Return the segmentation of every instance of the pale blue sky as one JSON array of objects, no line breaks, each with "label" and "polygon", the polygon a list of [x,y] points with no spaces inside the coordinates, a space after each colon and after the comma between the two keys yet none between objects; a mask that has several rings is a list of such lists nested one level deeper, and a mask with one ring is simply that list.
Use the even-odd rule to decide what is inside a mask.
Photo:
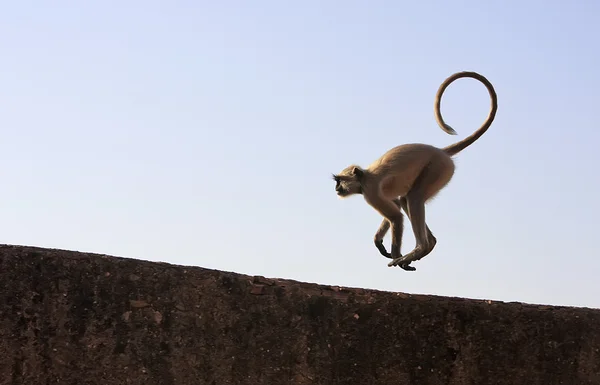
[{"label": "pale blue sky", "polygon": [[[85,251],[306,281],[405,292],[540,303],[600,307],[600,254],[598,250],[600,135],[597,122],[600,57],[600,3],[591,1],[428,1],[200,1],[4,2],[0,8],[0,109],[1,145],[0,242]],[[336,196],[330,175],[355,162],[366,166],[390,147],[411,141],[444,146],[469,135],[486,117],[490,101],[484,87],[472,79],[460,79],[446,91],[443,114],[459,135],[450,137],[436,126],[433,115],[434,93],[451,72],[477,70],[495,84],[499,99],[498,117],[488,133],[457,157],[455,179],[426,210],[429,225],[439,240],[434,252],[416,264],[416,273],[387,267],[388,260],[379,255],[371,240],[382,218],[359,197],[341,201]],[[411,250],[415,241],[407,223],[403,251]]]}]

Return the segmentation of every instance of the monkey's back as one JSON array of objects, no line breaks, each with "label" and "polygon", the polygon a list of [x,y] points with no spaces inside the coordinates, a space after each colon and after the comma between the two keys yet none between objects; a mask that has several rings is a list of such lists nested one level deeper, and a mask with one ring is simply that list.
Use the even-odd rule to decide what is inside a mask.
[{"label": "monkey's back", "polygon": [[409,164],[420,164],[424,162],[426,163],[433,157],[440,157],[444,158],[449,157],[443,150],[432,145],[420,143],[410,143],[406,144],[401,144],[390,149],[368,166],[369,170],[374,171],[382,167],[386,168],[390,167],[394,168],[408,165]]},{"label": "monkey's back", "polygon": [[385,195],[396,196],[404,196],[408,191],[424,168],[429,165],[438,168],[449,168],[453,169],[453,160],[441,149],[431,145],[419,143],[410,143],[399,145],[390,149],[370,165],[368,166],[368,170],[374,175],[378,175],[384,178]]}]

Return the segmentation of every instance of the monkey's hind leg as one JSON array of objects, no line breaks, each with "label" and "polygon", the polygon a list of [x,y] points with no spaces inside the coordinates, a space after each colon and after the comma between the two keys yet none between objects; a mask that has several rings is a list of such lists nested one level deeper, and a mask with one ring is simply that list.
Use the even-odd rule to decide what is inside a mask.
[{"label": "monkey's hind leg", "polygon": [[[425,224],[427,235],[429,245],[429,249],[423,257],[431,252],[434,248],[437,242],[437,240],[431,231],[427,224]],[[400,201],[401,206],[404,211],[409,215],[409,212],[407,202],[405,198],[402,198]]]},{"label": "monkey's hind leg", "polygon": [[400,266],[407,265],[414,261],[419,260],[431,253],[437,241],[426,224],[425,217],[425,202],[433,196],[448,183],[454,171],[454,164],[431,164],[423,170],[415,182],[411,190],[406,197],[406,206],[403,206],[409,217],[416,241],[416,245],[414,249],[403,257],[396,258],[389,263],[388,266]]}]

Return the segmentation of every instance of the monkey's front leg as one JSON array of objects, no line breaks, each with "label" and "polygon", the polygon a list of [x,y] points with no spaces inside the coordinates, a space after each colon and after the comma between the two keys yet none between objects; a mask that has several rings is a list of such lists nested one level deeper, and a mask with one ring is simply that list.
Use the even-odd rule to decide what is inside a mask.
[{"label": "monkey's front leg", "polygon": [[387,266],[399,266],[403,268],[404,265],[408,265],[412,262],[420,259],[429,254],[435,245],[436,240],[435,238],[427,226],[425,220],[425,208],[423,199],[422,199],[417,195],[407,199],[407,206],[416,241],[416,245],[414,249],[406,255],[402,257],[394,258]]},{"label": "monkey's front leg", "polygon": [[386,249],[383,243],[383,240],[386,234],[390,227],[390,221],[384,218],[374,237],[374,243],[377,249],[379,250],[380,254],[387,258],[392,258],[392,255]]},{"label": "monkey's front leg", "polygon": [[[391,220],[392,224],[392,241],[391,254],[393,261],[389,263],[391,264],[397,261],[402,261],[402,256],[400,250],[402,234],[403,230],[403,215],[400,213]],[[396,264],[406,271],[415,271],[417,268],[410,266],[410,262],[401,262]]]},{"label": "monkey's front leg", "polygon": [[[404,218],[400,210],[403,206],[403,198],[399,199],[395,199],[392,201],[397,207],[399,211],[392,217],[393,219],[384,218],[374,238],[374,242],[381,255],[394,260],[389,263],[396,261],[396,265],[400,265],[401,268],[408,271],[415,271],[416,268],[409,266],[411,262],[397,263],[402,259],[401,249],[403,230],[403,222]],[[388,252],[383,244],[383,239],[390,227],[390,224],[392,227],[392,246],[391,253]]]},{"label": "monkey's front leg", "polygon": [[409,266],[411,262],[405,263],[397,263],[402,260],[401,247],[401,243],[403,231],[403,216],[400,215],[397,220],[400,225],[396,227],[396,231],[393,231],[392,240],[392,253],[388,253],[383,243],[383,239],[390,227],[390,221],[384,218],[375,236],[374,242],[381,255],[394,260],[391,263],[397,262],[394,264],[399,266],[405,270],[410,271],[415,271],[416,267]]},{"label": "monkey's front leg", "polygon": [[[390,227],[391,221],[386,218],[384,218],[374,237],[374,243],[380,254],[387,258],[393,259],[392,254],[387,251],[383,243],[383,240],[388,231]],[[398,239],[398,253],[401,257],[401,245],[403,229],[403,218],[400,212],[400,227]],[[403,207],[402,203],[402,199],[395,199],[391,201],[400,209]]]},{"label": "monkey's front leg", "polygon": [[[382,243],[383,238],[391,223],[392,233],[392,237],[391,258],[398,261],[401,257],[401,253],[400,249],[403,229],[403,216],[399,199],[389,200],[384,197],[378,192],[372,192],[368,194],[363,192],[364,199],[383,216],[389,223],[382,223],[375,237],[375,244],[382,255],[387,256],[387,252]],[[404,263],[399,266],[408,271],[413,271],[417,269],[408,265],[409,263]]]}]

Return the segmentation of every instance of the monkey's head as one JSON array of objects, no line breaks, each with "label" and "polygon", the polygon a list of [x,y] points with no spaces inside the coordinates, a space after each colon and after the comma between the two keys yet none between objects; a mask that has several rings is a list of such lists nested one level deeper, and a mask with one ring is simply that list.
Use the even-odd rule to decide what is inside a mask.
[{"label": "monkey's head", "polygon": [[362,168],[356,165],[350,165],[344,169],[338,174],[332,174],[333,179],[336,183],[335,190],[339,197],[344,198],[351,195],[358,194],[362,194],[362,180],[364,176],[365,172]]}]

